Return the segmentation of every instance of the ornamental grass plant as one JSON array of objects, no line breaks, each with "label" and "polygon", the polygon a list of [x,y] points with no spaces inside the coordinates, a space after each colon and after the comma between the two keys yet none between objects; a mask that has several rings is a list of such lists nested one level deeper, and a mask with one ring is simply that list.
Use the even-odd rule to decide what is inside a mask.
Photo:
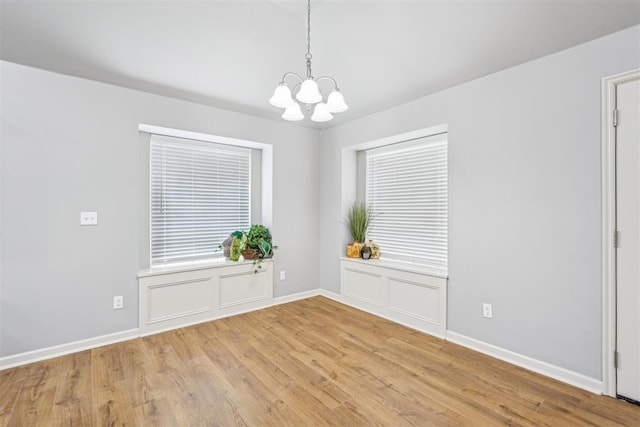
[{"label": "ornamental grass plant", "polygon": [[347,214],[347,225],[350,231],[354,241],[362,243],[366,241],[366,232],[374,215],[372,209],[363,202],[354,202],[350,207]]}]

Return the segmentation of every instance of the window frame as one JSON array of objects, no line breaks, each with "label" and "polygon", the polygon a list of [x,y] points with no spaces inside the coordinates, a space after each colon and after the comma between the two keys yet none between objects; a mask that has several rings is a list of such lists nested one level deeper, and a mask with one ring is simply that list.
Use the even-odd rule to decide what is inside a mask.
[{"label": "window frame", "polygon": [[141,123],[138,127],[138,139],[139,177],[137,186],[138,190],[139,212],[138,218],[139,232],[138,269],[143,272],[148,271],[165,271],[165,266],[174,265],[179,265],[183,268],[197,268],[209,262],[220,263],[221,259],[212,258],[200,261],[189,261],[173,264],[158,264],[151,266],[150,227],[150,140],[152,135],[189,139],[204,142],[211,142],[228,146],[251,148],[252,152],[252,201],[251,223],[260,223],[272,229],[273,207],[273,144],[196,132]]},{"label": "window frame", "polygon": [[[416,264],[446,272],[448,268],[448,246],[449,242],[448,229],[449,191],[449,182],[448,171],[449,167],[448,144],[448,134],[445,128],[444,131],[432,133],[424,132],[415,132],[405,135],[401,135],[383,141],[386,143],[368,143],[356,152],[356,168],[357,172],[356,191],[356,200],[362,202],[369,202],[368,161],[368,153],[378,154],[383,153],[392,153],[398,151],[407,150],[427,144],[445,143],[446,160],[444,165],[446,180],[445,184],[446,190],[445,198],[446,202],[444,233],[445,238],[444,247],[445,252],[444,259],[444,264],[420,257],[385,256],[384,245],[381,245],[382,258],[388,261],[393,261]],[[371,238],[376,241],[375,235]],[[376,207],[372,205],[374,212]]]}]

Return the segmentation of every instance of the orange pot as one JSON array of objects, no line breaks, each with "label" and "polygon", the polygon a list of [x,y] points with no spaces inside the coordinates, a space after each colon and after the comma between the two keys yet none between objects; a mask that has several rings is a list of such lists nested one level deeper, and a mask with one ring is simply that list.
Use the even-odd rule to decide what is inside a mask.
[{"label": "orange pot", "polygon": [[356,241],[354,241],[354,242],[348,245],[347,248],[347,257],[352,258],[360,258],[360,253],[362,246],[362,244],[361,244]]}]

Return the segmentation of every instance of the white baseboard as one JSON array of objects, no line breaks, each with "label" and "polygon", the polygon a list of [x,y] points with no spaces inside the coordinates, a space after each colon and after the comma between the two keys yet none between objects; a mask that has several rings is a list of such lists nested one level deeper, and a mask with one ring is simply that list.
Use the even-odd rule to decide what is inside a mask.
[{"label": "white baseboard", "polygon": [[415,325],[393,316],[391,316],[383,310],[378,310],[365,306],[362,302],[352,298],[346,297],[336,293],[322,289],[320,295],[328,298],[340,303],[365,312],[373,315],[377,317],[385,319],[395,323],[441,339],[445,338],[444,334],[423,329]]},{"label": "white baseboard", "polygon": [[323,296],[341,303],[345,303],[341,295],[337,293],[324,289],[320,288],[311,290],[283,296],[274,298],[273,305],[277,305],[295,301],[313,297],[318,296]]},{"label": "white baseboard", "polygon": [[138,328],[109,334],[87,339],[49,347],[3,357],[0,358],[0,370],[6,369],[18,366],[49,359],[106,345],[133,339],[139,336]]},{"label": "white baseboard", "polygon": [[[99,347],[140,337],[168,331],[176,328],[189,326],[251,311],[256,309],[243,310],[239,309],[232,313],[213,318],[196,321],[175,327],[168,327],[164,329],[142,334],[138,328],[128,330],[105,335],[58,345],[30,351],[4,357],[0,357],[0,370],[7,369],[69,354]],[[320,295],[323,290],[317,289],[284,296],[273,299],[273,305],[276,305],[312,297]],[[339,301],[339,295],[331,292],[332,296],[328,296]]]},{"label": "white baseboard", "polygon": [[345,303],[341,295],[337,293],[324,289],[319,289],[319,295],[333,300],[341,303]]},{"label": "white baseboard", "polygon": [[320,289],[312,289],[314,290],[305,291],[297,293],[274,298],[273,301],[273,305],[278,305],[295,301],[303,299],[309,298],[320,295]]},{"label": "white baseboard", "polygon": [[144,332],[140,332],[138,336],[142,338],[148,336],[166,332],[177,329],[184,328],[229,317],[243,314],[267,308],[275,304],[270,303],[261,306],[257,306],[249,308],[239,308],[227,313],[206,318],[183,323],[176,326],[170,326],[158,329],[151,331]]},{"label": "white baseboard", "polygon": [[[525,356],[448,330],[445,339],[460,345],[532,371],[558,380],[597,394],[603,394],[603,385],[602,381],[588,377],[582,374]],[[140,332],[138,328],[128,330],[31,351],[9,356],[0,357],[0,370],[6,369],[48,359],[140,337]],[[278,305],[320,295],[350,306],[340,294],[324,289],[316,289],[279,297],[273,299],[273,305]],[[238,313],[234,313],[229,315],[241,314],[241,309]]]},{"label": "white baseboard", "polygon": [[513,352],[494,345],[483,342],[452,331],[447,331],[446,336],[446,340],[460,345],[532,371],[558,380],[583,389],[596,394],[602,394],[603,390],[603,385],[602,381],[588,377],[582,374]]},{"label": "white baseboard", "polygon": [[[580,388],[596,394],[603,394],[603,382],[578,373],[526,356],[451,331],[447,331],[444,339],[498,359]],[[275,298],[274,305],[298,300],[320,295],[349,306],[362,310],[357,304],[352,304],[340,294],[324,289],[318,289]],[[413,327],[376,313],[371,313],[408,327]]]}]

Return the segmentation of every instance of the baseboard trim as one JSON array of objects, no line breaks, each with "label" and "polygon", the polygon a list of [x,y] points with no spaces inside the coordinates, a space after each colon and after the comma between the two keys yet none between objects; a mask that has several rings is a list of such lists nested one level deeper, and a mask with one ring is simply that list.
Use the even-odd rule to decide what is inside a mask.
[{"label": "baseboard trim", "polygon": [[7,369],[69,354],[99,347],[136,338],[140,335],[137,328],[91,338],[53,346],[21,353],[0,358],[0,370]]},{"label": "baseboard trim", "polygon": [[[186,324],[174,327],[169,327],[159,330],[143,333],[137,328],[72,342],[30,351],[4,357],[0,357],[0,370],[3,370],[36,362],[95,348],[128,340],[164,332],[183,327],[191,326],[197,324],[261,309],[270,307],[270,305],[256,309],[240,310],[221,316],[196,321]],[[272,305],[277,305],[308,298],[320,295],[322,290],[318,289],[306,291],[275,298],[272,301]]]},{"label": "baseboard trim", "polygon": [[480,341],[452,331],[447,331],[445,339],[452,342],[523,368],[577,387],[596,394],[603,394],[603,382],[573,371],[550,364],[497,346]]},{"label": "baseboard trim", "polygon": [[343,299],[341,294],[336,293],[325,289],[319,289],[319,295],[333,300],[342,303],[344,303],[344,299]]},{"label": "baseboard trim", "polygon": [[173,326],[167,326],[167,327],[151,331],[140,332],[138,336],[140,338],[157,334],[167,332],[178,329],[193,326],[200,324],[217,320],[229,317],[243,314],[268,308],[274,305],[272,298],[268,304],[263,305],[255,307],[248,308],[244,308],[236,310],[223,314],[193,321]]},{"label": "baseboard trim", "polygon": [[277,305],[300,300],[310,298],[317,296],[322,296],[344,304],[346,304],[344,300],[340,294],[324,289],[320,288],[288,295],[280,297],[274,298],[274,302],[273,305]]},{"label": "baseboard trim", "polygon": [[[603,382],[569,370],[516,353],[452,331],[447,331],[444,339],[515,365],[580,388],[596,394],[603,394]],[[0,370],[7,369],[86,350],[141,337],[139,329],[136,328],[91,338],[8,356],[0,357]],[[278,297],[273,299],[273,306],[317,296],[322,296],[359,309],[363,309],[347,302],[340,294],[321,288]],[[242,313],[242,311],[221,317],[226,317]],[[401,324],[398,320],[388,319]],[[382,317],[378,313],[371,313]],[[203,321],[216,320],[211,319]]]},{"label": "baseboard trim", "polygon": [[278,305],[287,303],[312,297],[320,295],[320,289],[312,289],[314,290],[305,291],[274,298],[273,301],[273,305]]},{"label": "baseboard trim", "polygon": [[445,338],[444,334],[426,330],[396,317],[391,316],[382,310],[377,310],[364,306],[356,299],[343,296],[334,292],[321,289],[320,291],[320,295],[328,298],[340,303],[376,316],[406,327],[413,329],[422,333],[428,334],[441,339]]}]

